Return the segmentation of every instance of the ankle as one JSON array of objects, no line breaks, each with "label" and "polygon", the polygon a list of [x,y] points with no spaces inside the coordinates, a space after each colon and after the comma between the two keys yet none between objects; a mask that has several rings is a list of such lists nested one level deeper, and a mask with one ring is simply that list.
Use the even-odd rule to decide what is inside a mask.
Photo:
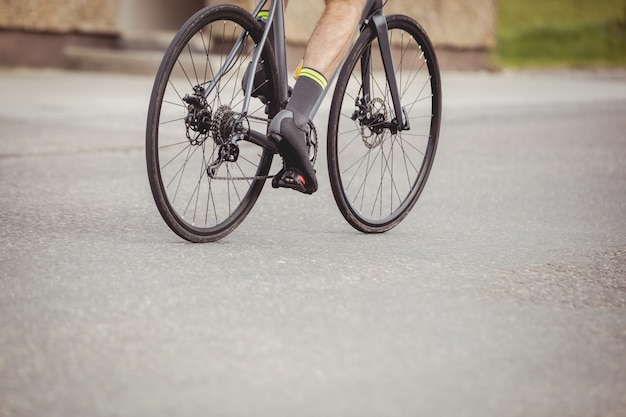
[{"label": "ankle", "polygon": [[314,112],[318,101],[321,97],[327,84],[325,77],[314,69],[304,67],[298,73],[298,77],[293,89],[290,99],[285,109],[292,111],[296,125],[304,131],[309,122],[314,116]]}]

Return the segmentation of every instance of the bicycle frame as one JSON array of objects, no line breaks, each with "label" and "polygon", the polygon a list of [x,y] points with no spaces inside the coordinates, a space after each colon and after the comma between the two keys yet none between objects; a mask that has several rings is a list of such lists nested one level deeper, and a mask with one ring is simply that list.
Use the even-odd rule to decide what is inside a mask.
[{"label": "bicycle frame", "polygon": [[[400,95],[395,74],[386,18],[383,12],[383,0],[367,0],[358,29],[361,34],[368,26],[372,26],[379,41],[383,66],[391,94],[395,112],[395,118],[391,130],[409,130],[408,119],[405,112],[400,103]],[[271,45],[276,60],[278,72],[278,99],[280,103],[287,103],[289,97],[287,67],[285,32],[284,0],[272,0],[264,32],[251,61],[251,68],[255,68],[259,62],[261,53],[269,36],[270,31],[274,30],[275,45]],[[205,90],[204,95],[208,96],[235,59],[243,46],[247,33],[242,33],[219,72]],[[371,66],[371,51],[361,60],[362,72],[363,98],[371,97],[371,88],[368,76]],[[264,134],[257,132],[249,132],[251,141],[276,152],[275,146],[268,141]],[[253,87],[253,77],[250,77],[246,84],[242,114],[247,115]],[[255,17],[266,5],[268,0],[260,0],[252,13]],[[332,82],[329,82],[327,87],[316,104],[314,109],[316,113]],[[340,65],[330,81],[333,80],[341,67]]]},{"label": "bicycle frame", "polygon": [[[289,169],[289,154],[280,152],[268,134],[269,126],[290,100],[285,37],[284,0],[256,0],[255,14],[266,8],[268,20],[260,25],[249,11],[235,5],[223,4],[203,8],[187,20],[170,43],[157,72],[148,109],[146,132],[146,159],[151,191],[163,220],[179,236],[191,242],[212,242],[227,236],[244,220],[258,199],[268,179],[274,179],[271,186],[278,187],[279,161],[284,169]],[[403,15],[385,15],[382,10],[387,0],[357,0],[365,6],[359,13],[360,25],[354,27],[355,42],[334,74],[328,74],[328,82],[322,97],[330,91],[332,95],[327,122],[327,164],[331,190],[340,212],[349,224],[363,233],[382,233],[398,225],[412,209],[420,195],[432,166],[438,140],[441,117],[441,81],[434,47],[424,29],[411,17]],[[310,134],[305,136],[305,150],[312,166],[316,161],[319,145],[316,127],[309,120]],[[252,98],[259,87],[259,100]],[[400,132],[409,129],[410,115],[411,133]],[[320,109],[321,97],[314,110]]]}]

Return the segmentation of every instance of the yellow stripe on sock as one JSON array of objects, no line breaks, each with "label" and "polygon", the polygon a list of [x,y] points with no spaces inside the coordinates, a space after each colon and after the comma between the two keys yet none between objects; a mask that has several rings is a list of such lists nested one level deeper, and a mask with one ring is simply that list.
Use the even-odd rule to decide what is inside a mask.
[{"label": "yellow stripe on sock", "polygon": [[310,68],[305,67],[300,70],[299,76],[301,77],[303,76],[311,79],[321,86],[322,90],[324,90],[325,89],[327,85],[327,81],[325,77],[320,73],[315,70]]},{"label": "yellow stripe on sock", "polygon": [[269,16],[269,11],[267,10],[261,10],[257,15],[256,17],[259,18],[267,20]]}]

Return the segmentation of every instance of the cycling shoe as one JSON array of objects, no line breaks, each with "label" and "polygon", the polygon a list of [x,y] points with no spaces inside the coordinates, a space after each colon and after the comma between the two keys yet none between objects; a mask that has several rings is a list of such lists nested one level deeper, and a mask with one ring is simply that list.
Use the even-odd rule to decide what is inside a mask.
[{"label": "cycling shoe", "polygon": [[[292,110],[283,110],[271,121],[268,131],[269,139],[275,144],[283,158],[285,169],[279,174],[277,182],[278,186],[282,186],[294,189],[307,194],[311,194],[318,190],[318,185],[314,169],[310,159],[307,144],[307,134],[310,134],[308,123],[304,130],[299,127],[294,120],[294,116]],[[302,181],[298,178],[302,176]]]}]

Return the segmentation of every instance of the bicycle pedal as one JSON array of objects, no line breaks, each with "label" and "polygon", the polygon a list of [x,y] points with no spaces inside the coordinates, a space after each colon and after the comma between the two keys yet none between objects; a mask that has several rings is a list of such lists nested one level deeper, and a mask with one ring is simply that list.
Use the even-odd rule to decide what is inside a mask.
[{"label": "bicycle pedal", "polygon": [[302,193],[310,194],[306,187],[306,180],[302,174],[294,170],[290,169],[283,169],[276,175],[272,181],[272,188],[285,188],[292,189],[298,191]]}]

